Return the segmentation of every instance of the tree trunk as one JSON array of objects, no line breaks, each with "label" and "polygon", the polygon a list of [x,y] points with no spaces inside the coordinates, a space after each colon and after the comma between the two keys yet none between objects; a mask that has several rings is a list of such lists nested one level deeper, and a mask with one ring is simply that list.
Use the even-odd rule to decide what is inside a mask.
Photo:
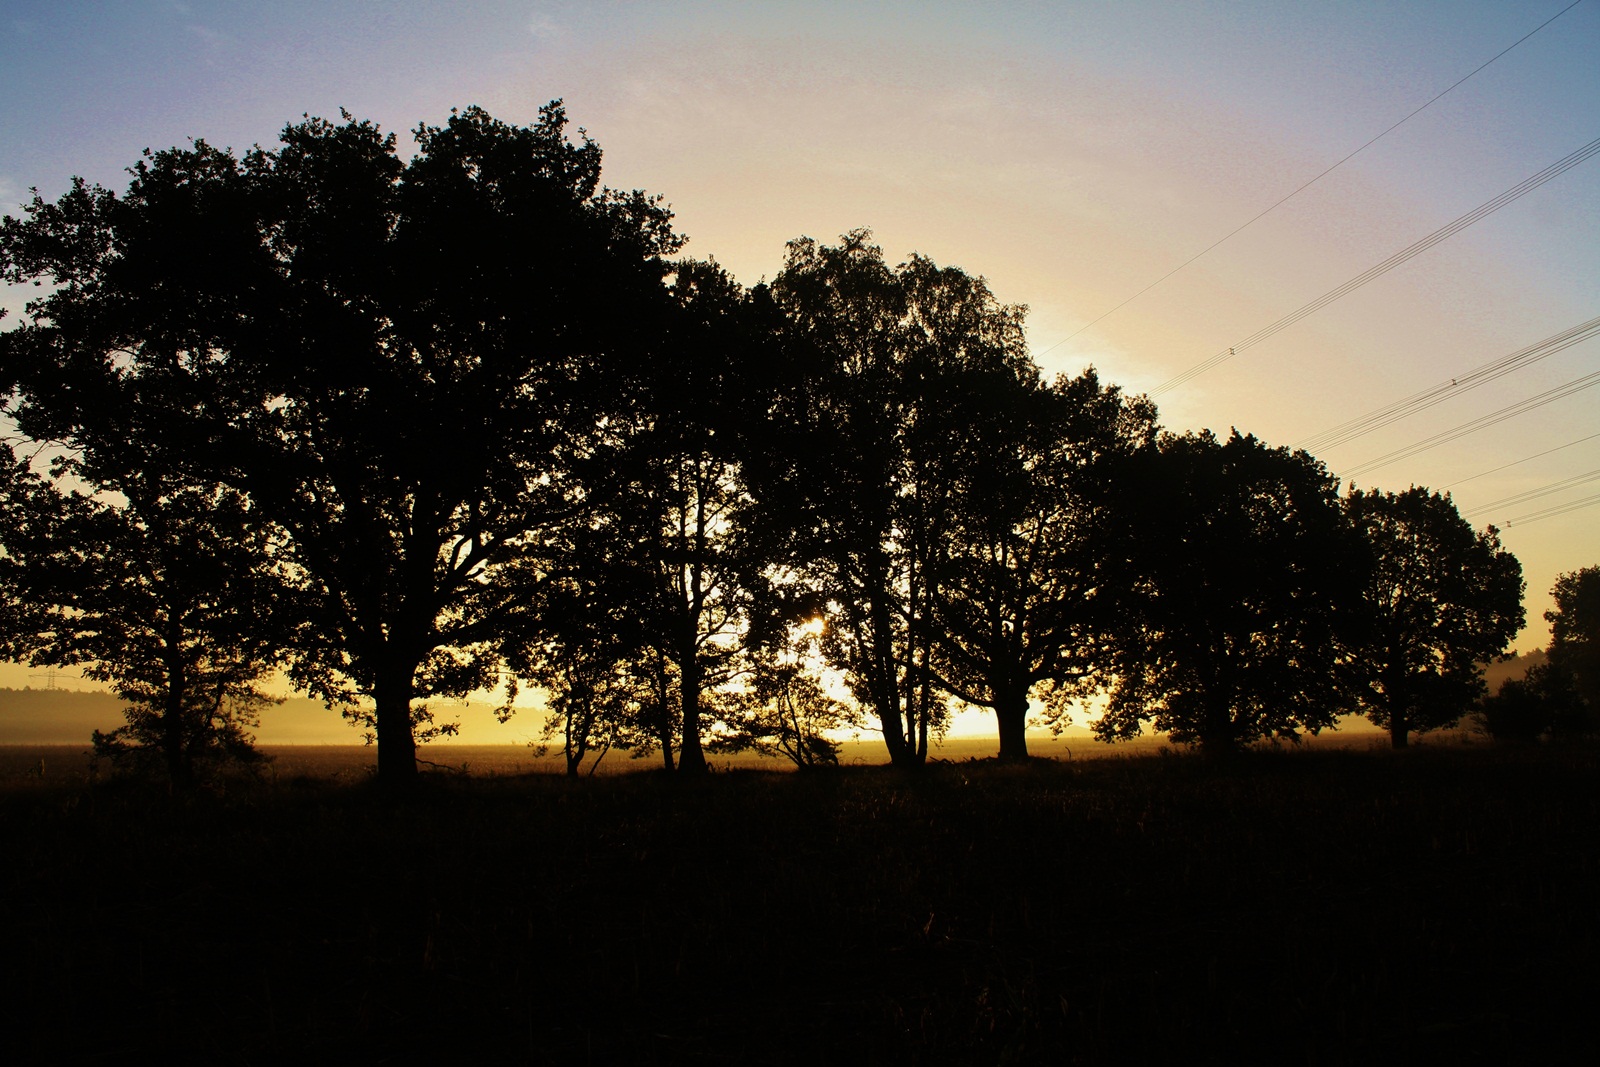
[{"label": "tree trunk", "polygon": [[1408,747],[1411,724],[1407,702],[1408,698],[1407,679],[1403,661],[1396,655],[1385,669],[1382,677],[1383,697],[1389,720],[1389,730],[1392,749],[1400,749]]},{"label": "tree trunk", "polygon": [[1200,731],[1200,742],[1202,754],[1210,759],[1226,759],[1236,754],[1238,747],[1238,731],[1233,718],[1231,701],[1208,695],[1204,708],[1204,724]]},{"label": "tree trunk", "polygon": [[[872,701],[880,721],[880,728],[889,752],[891,766],[914,767],[920,764],[915,752],[915,718],[904,713],[901,706],[901,687],[897,684],[890,615],[881,602],[875,601],[871,608],[871,640],[866,647],[864,658],[868,666],[867,675]],[[912,710],[915,694],[914,682],[909,677],[905,686],[907,710]]]},{"label": "tree trunk", "polygon": [[918,717],[916,705],[917,689],[908,684],[904,689],[905,708],[901,707],[897,686],[894,700],[887,704],[887,712],[880,712],[882,731],[889,751],[891,765],[904,768],[914,768],[922,766],[924,762],[918,750],[917,735]]},{"label": "tree trunk", "polygon": [[1028,759],[1026,740],[1026,727],[1028,704],[1026,694],[1002,694],[996,692],[995,714],[997,718],[999,738],[999,760],[1009,762],[1019,762]]},{"label": "tree trunk", "polygon": [[915,765],[914,753],[904,733],[904,724],[898,702],[879,709],[879,714],[881,729],[889,754],[891,764],[895,766]]},{"label": "tree trunk", "polygon": [[1410,727],[1409,717],[1405,708],[1397,707],[1391,710],[1390,721],[1390,730],[1391,748],[1396,749],[1408,748]]},{"label": "tree trunk", "polygon": [[682,734],[680,742],[679,764],[678,771],[683,774],[700,775],[707,773],[709,769],[701,744],[700,731],[700,672],[695,650],[692,646],[684,656],[680,668],[680,703],[682,711]]},{"label": "tree trunk", "polygon": [[169,775],[170,784],[175,789],[189,789],[194,783],[193,769],[185,751],[183,715],[188,680],[181,648],[181,629],[176,619],[168,619],[163,659],[166,675],[166,691],[162,717],[162,749]]},{"label": "tree trunk", "polygon": [[578,777],[584,755],[584,748],[581,743],[575,743],[571,723],[571,718],[569,717],[566,730],[564,749],[566,771],[567,777]]},{"label": "tree trunk", "polygon": [[563,735],[566,772],[569,777],[578,777],[587,751],[596,713],[591,689],[578,689],[586,684],[569,674],[567,712]]},{"label": "tree trunk", "polygon": [[404,787],[414,783],[417,777],[416,746],[412,727],[410,707],[415,669],[414,664],[384,664],[375,680],[374,691],[379,781],[386,786]]},{"label": "tree trunk", "polygon": [[921,662],[918,671],[918,681],[914,691],[916,695],[916,713],[913,719],[916,731],[916,744],[914,752],[914,766],[925,766],[928,757],[931,719],[934,697],[931,676],[926,665],[928,653],[925,647],[920,654]]},{"label": "tree trunk", "polygon": [[176,788],[184,788],[189,784],[184,780],[182,755],[181,724],[182,693],[177,684],[169,680],[169,687],[163,711],[162,728],[162,747],[171,785]]},{"label": "tree trunk", "polygon": [[669,774],[675,772],[675,763],[672,724],[670,712],[669,689],[665,662],[657,651],[651,679],[656,701],[655,713],[653,718],[665,770]]}]

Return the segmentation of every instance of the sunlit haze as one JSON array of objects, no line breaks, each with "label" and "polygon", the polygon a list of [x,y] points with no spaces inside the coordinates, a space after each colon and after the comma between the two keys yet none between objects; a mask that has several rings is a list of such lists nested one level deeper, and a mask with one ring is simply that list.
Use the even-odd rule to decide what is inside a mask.
[{"label": "sunlit haze", "polygon": [[[245,5],[174,1],[105,5],[9,2],[0,7],[0,211],[14,215],[32,187],[53,200],[76,174],[120,191],[139,152],[200,139],[239,150],[272,143],[287,121],[345,110],[401,133],[475,103],[507,122],[530,123],[553,97],[605,149],[605,184],[665,195],[694,256],[713,257],[747,285],[777,273],[787,240],[870,227],[892,264],[914,251],[985,277],[1001,301],[1027,305],[1031,349],[1050,374],[1091,366],[1130,392],[1149,391],[1233,346],[1238,354],[1156,396],[1166,428],[1249,431],[1273,445],[1293,445],[1600,316],[1600,158],[1572,168],[1255,345],[1248,339],[1600,138],[1600,1],[1383,3],[557,3],[287,2]],[[1448,489],[1471,522],[1496,524],[1524,567],[1529,624],[1514,644],[1525,651],[1548,641],[1549,590],[1558,575],[1600,562],[1600,432],[1600,390],[1581,390],[1355,477],[1361,487]],[[1318,454],[1338,474],[1600,371],[1600,340],[1592,335],[1523,369]],[[1148,287],[1404,119],[1398,127],[1181,270]],[[40,686],[43,672],[5,664],[0,686]],[[956,732],[993,734],[992,715],[963,715]],[[512,740],[486,719],[468,741]],[[14,316],[26,294],[3,295]]]}]

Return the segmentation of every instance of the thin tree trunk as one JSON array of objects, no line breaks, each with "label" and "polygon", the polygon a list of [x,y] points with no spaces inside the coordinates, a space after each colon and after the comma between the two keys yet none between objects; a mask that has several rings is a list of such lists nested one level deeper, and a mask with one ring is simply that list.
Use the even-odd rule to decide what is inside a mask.
[{"label": "thin tree trunk", "polygon": [[[875,601],[871,607],[872,623],[870,632],[872,639],[868,647],[869,676],[873,700],[879,716],[881,730],[889,753],[891,765],[901,767],[917,766],[918,762],[914,751],[915,719],[904,714],[901,706],[900,687],[896,684],[892,628],[888,611],[881,601]],[[914,699],[912,680],[907,678],[907,702]]]},{"label": "thin tree trunk", "polygon": [[920,671],[920,680],[916,690],[916,710],[915,714],[916,732],[916,744],[914,752],[914,765],[919,767],[926,764],[929,752],[933,692],[930,678],[925,668]]},{"label": "thin tree trunk", "polygon": [[675,772],[675,761],[670,710],[669,689],[665,663],[658,650],[653,668],[652,682],[655,690],[656,704],[655,724],[663,760],[664,770],[669,774]]},{"label": "thin tree trunk", "polygon": [[569,709],[564,734],[564,750],[566,771],[567,777],[578,777],[584,754],[584,747],[581,739],[575,737],[574,726],[574,718],[569,705]]},{"label": "thin tree trunk", "polygon": [[193,769],[186,757],[183,724],[183,711],[186,695],[187,677],[181,650],[181,630],[176,621],[169,623],[166,647],[166,673],[167,689],[162,721],[162,747],[171,785],[176,789],[187,789],[193,785]]},{"label": "thin tree trunk", "polygon": [[939,697],[939,691],[934,681],[934,673],[930,666],[932,651],[931,638],[924,641],[920,654],[921,666],[919,670],[920,688],[918,763],[923,766],[930,756],[930,738],[932,727],[932,719],[936,701]]},{"label": "thin tree trunk", "polygon": [[575,669],[569,675],[569,686],[565,735],[565,750],[568,777],[578,777],[583,763],[590,748],[598,712],[595,689],[584,672]]}]

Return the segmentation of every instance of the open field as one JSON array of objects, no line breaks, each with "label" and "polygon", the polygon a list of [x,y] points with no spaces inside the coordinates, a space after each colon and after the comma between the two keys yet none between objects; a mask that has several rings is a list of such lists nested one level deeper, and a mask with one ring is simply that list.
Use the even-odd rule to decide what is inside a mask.
[{"label": "open field", "polygon": [[142,1056],[241,1064],[303,1060],[676,1063],[1589,1062],[1600,1050],[1590,1016],[1600,880],[1600,751],[1439,745],[1400,754],[1332,747],[1252,754],[1225,766],[1177,755],[1003,765],[953,761],[914,776],[872,766],[808,775],[737,769],[696,782],[638,773],[579,781],[469,765],[474,775],[433,774],[413,796],[387,797],[330,752],[281,753],[274,778],[188,799],[124,783],[88,783],[47,753],[44,778],[29,775],[23,750],[8,750],[0,774],[0,898],[10,929],[0,1006],[10,1062],[120,1062]]},{"label": "open field", "polygon": [[[525,744],[481,745],[450,743],[423,747],[419,754],[428,773],[485,777],[564,773],[564,765],[558,749],[540,757]],[[376,749],[362,745],[262,744],[260,750],[272,758],[263,774],[270,783],[306,777],[345,782],[365,781],[376,769]],[[86,744],[0,744],[0,785],[87,783],[92,774],[106,774],[106,766],[94,771],[92,753]],[[1029,738],[1030,751],[1039,758],[1061,762],[1147,757],[1170,747],[1164,739],[1151,737],[1118,744],[1101,743],[1084,734],[1056,738]],[[1306,751],[1346,750],[1369,751],[1387,748],[1387,736],[1376,730],[1329,732],[1301,743]],[[994,758],[998,747],[994,738],[948,738],[934,749],[932,761],[953,763]],[[794,769],[787,760],[750,753],[712,754],[709,761],[714,771],[751,770],[785,772]],[[841,744],[842,767],[875,767],[888,761],[882,740],[866,738]],[[652,771],[660,766],[657,756],[633,758],[627,753],[612,753],[600,762],[596,775],[607,776]],[[1464,730],[1431,734],[1416,743],[1431,747],[1480,744],[1482,740]]]},{"label": "open field", "polygon": [[[425,772],[437,774],[466,774],[475,777],[564,773],[564,762],[558,749],[541,757],[525,745],[473,745],[452,743],[424,747],[420,752]],[[351,782],[371,777],[376,765],[376,749],[359,745],[266,745],[259,748],[272,759],[264,773],[269,782],[308,777]],[[42,778],[48,782],[88,782],[94,760],[87,744],[69,745],[0,745],[0,783]],[[1033,751],[1043,758],[1063,760],[1122,757],[1151,754],[1162,746],[1153,739],[1126,745],[1105,745],[1083,737],[1067,741],[1030,741]],[[715,771],[746,770],[790,771],[794,766],[785,759],[749,753],[712,754],[708,760]],[[954,762],[994,757],[998,746],[994,739],[949,739],[935,750],[934,759]],[[882,765],[887,761],[887,751],[879,739],[843,743],[840,763],[847,767]],[[612,753],[600,762],[596,775],[607,776],[651,771],[660,767],[659,757],[632,758],[628,753]],[[585,762],[584,774],[588,775],[592,760]],[[103,765],[97,773],[104,775],[109,769]]]}]

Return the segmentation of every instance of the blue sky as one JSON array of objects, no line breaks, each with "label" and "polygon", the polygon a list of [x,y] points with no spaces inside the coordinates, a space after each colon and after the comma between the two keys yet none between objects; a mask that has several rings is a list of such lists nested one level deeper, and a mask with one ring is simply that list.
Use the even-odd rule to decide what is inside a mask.
[{"label": "blue sky", "polygon": [[[1108,380],[1144,391],[1255,332],[1600,136],[1600,0],[1586,0],[1283,206],[1095,325],[1083,327],[1399,120],[1566,7],[1569,1],[1384,3],[421,3],[368,1],[312,3],[0,3],[0,209],[13,213],[32,185],[53,197],[75,173],[119,189],[139,151],[199,138],[243,150],[305,113],[336,116],[340,107],[401,132],[475,102],[508,121],[528,121],[555,96],[605,149],[607,184],[665,194],[696,256],[714,256],[748,284],[779,269],[785,240],[871,226],[891,259],[918,251],[986,276],[1000,299],[1030,306],[1030,339],[1048,370],[1074,372],[1092,362]],[[1600,315],[1600,159],[1568,172],[1378,280],[1158,400],[1172,429],[1236,427],[1286,445]],[[1600,431],[1598,388],[1358,478],[1364,487],[1451,486],[1463,510],[1600,469]],[[1491,385],[1321,455],[1335,472],[1600,369],[1600,340],[1590,340]],[[1526,570],[1530,626],[1518,646],[1542,645],[1547,592],[1558,573],[1600,563],[1600,507],[1505,529]],[[1472,516],[1490,522],[1599,492],[1594,481],[1527,505]],[[1551,455],[1472,478],[1549,448]]]}]

